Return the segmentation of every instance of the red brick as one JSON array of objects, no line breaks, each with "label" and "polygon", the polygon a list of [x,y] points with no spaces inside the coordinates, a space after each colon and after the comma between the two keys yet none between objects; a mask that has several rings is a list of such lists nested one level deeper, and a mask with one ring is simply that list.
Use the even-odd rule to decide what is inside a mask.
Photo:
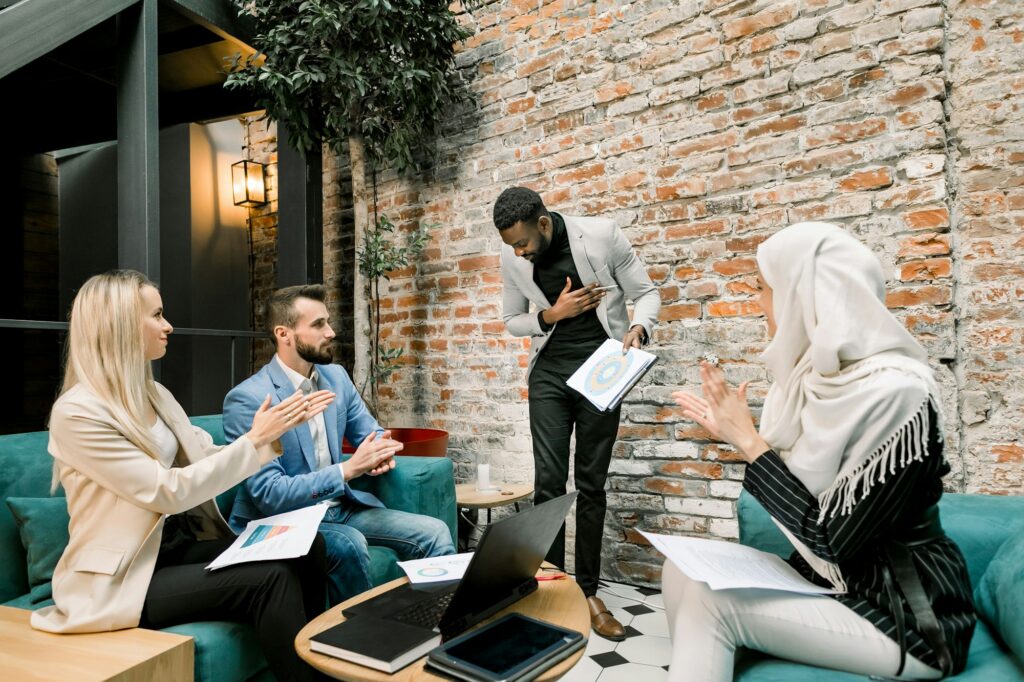
[{"label": "red brick", "polygon": [[759,304],[753,301],[719,301],[706,304],[709,316],[714,317],[760,316],[763,312]]},{"label": "red brick", "polygon": [[669,185],[662,185],[655,187],[656,197],[658,201],[666,201],[688,197],[698,196],[704,194],[706,190],[705,182],[702,178],[694,177]]},{"label": "red brick", "polygon": [[700,317],[701,311],[701,305],[698,303],[680,303],[675,305],[661,306],[660,318],[663,322],[686,319],[695,319]]},{"label": "red brick", "polygon": [[620,82],[606,84],[598,88],[595,92],[595,102],[599,104],[628,96],[633,93],[633,85],[628,81],[618,81]]},{"label": "red brick", "polygon": [[750,126],[744,134],[744,139],[749,140],[762,136],[795,130],[806,126],[806,117],[802,115],[791,116],[778,118],[761,124]]},{"label": "red brick", "polygon": [[812,148],[830,144],[851,142],[871,137],[886,132],[888,125],[886,120],[881,118],[874,118],[852,123],[841,123],[826,127],[807,134],[805,141],[808,148]]},{"label": "red brick", "polygon": [[797,11],[795,4],[789,4],[773,9],[768,9],[751,16],[731,21],[723,22],[722,29],[727,40],[732,40],[783,24],[795,18]]},{"label": "red brick", "polygon": [[903,281],[930,280],[949,277],[951,273],[952,260],[948,258],[940,258],[938,259],[930,259],[906,262],[901,265],[899,279]]},{"label": "red brick", "polygon": [[901,241],[898,253],[899,258],[933,255],[944,255],[950,253],[950,236],[946,234],[927,233],[909,237]]},{"label": "red brick", "polygon": [[697,478],[716,479],[721,479],[723,476],[723,467],[720,463],[700,462],[673,461],[662,464],[658,467],[658,471],[663,474],[688,476]]},{"label": "red brick", "polygon": [[496,268],[500,266],[500,256],[496,255],[486,255],[482,256],[476,256],[462,259],[458,261],[458,269],[461,271],[482,270],[483,269]]},{"label": "red brick", "polygon": [[839,189],[843,191],[860,191],[877,189],[891,185],[893,180],[890,169],[886,167],[871,169],[852,173],[841,180],[838,185]]},{"label": "red brick", "polygon": [[713,221],[693,222],[670,226],[665,229],[664,237],[665,241],[671,241],[727,233],[729,230],[728,222],[724,220],[711,220]]},{"label": "red brick", "polygon": [[949,213],[948,209],[944,207],[919,210],[906,213],[902,216],[905,223],[910,229],[930,229],[932,230],[949,226]]},{"label": "red brick", "polygon": [[715,262],[713,266],[713,270],[725,276],[732,276],[756,272],[758,270],[756,259],[752,258],[735,258],[730,260],[720,261]]},{"label": "red brick", "polygon": [[886,305],[890,308],[898,308],[929,304],[930,305],[948,305],[952,299],[952,289],[948,286],[920,286],[922,287],[896,289],[889,292],[886,297]]}]

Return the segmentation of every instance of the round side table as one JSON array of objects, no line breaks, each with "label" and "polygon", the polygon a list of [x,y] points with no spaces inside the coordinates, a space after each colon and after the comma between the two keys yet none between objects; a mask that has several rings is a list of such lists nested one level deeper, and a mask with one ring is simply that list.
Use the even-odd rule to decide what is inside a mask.
[{"label": "round side table", "polygon": [[495,484],[495,490],[477,491],[475,482],[456,485],[456,497],[457,507],[460,511],[459,535],[458,542],[461,551],[465,551],[468,547],[469,525],[477,525],[470,522],[462,523],[463,517],[460,510],[474,510],[478,515],[480,509],[486,509],[487,523],[491,523],[491,512],[493,508],[512,503],[518,513],[519,509],[519,502],[533,494],[534,490],[533,486],[528,484]]}]

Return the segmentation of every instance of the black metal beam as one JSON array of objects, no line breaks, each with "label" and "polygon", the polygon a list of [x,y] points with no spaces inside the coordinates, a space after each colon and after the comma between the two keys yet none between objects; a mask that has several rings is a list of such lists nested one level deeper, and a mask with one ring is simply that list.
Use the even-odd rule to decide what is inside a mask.
[{"label": "black metal beam", "polygon": [[118,88],[117,99],[118,165],[118,262],[120,267],[137,269],[158,282],[160,275],[159,246],[159,169],[158,142],[157,21],[157,0],[142,0],[124,11],[118,16]]},{"label": "black metal beam", "polygon": [[24,66],[64,43],[132,5],[140,0],[77,0],[73,3],[66,0],[24,0],[0,11],[0,35],[3,39],[0,43],[0,78]]},{"label": "black metal beam", "polygon": [[226,0],[168,0],[168,4],[189,18],[225,39],[248,51],[253,51],[252,43],[255,30],[253,22],[238,14],[232,3]]},{"label": "black metal beam", "polygon": [[277,237],[278,255],[277,282],[279,287],[311,283],[323,283],[322,194],[322,158],[319,150],[308,152],[305,159],[291,145],[286,127],[278,123],[278,226]]}]

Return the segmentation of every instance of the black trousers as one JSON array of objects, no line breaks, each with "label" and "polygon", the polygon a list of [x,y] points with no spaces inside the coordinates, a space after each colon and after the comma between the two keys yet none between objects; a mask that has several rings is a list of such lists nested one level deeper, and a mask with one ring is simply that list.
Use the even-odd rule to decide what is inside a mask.
[{"label": "black trousers", "polygon": [[[600,412],[583,396],[566,385],[567,374],[535,365],[529,377],[529,409],[535,468],[535,503],[540,503],[565,494],[568,477],[570,438],[575,428],[576,442],[574,469],[574,480],[577,491],[575,561],[577,582],[587,597],[596,594],[600,573],[603,530],[607,505],[605,487],[610,460],[619,425],[620,408],[604,413]],[[547,560],[559,566],[565,566],[565,530],[564,525],[547,555]]]},{"label": "black trousers", "polygon": [[230,545],[233,539],[226,539],[196,542],[161,553],[147,593],[142,616],[141,627],[158,628],[200,620],[232,620],[254,624],[261,648],[275,677],[283,682],[325,679],[299,658],[294,648],[294,638],[306,623],[324,611],[326,606],[325,542],[318,533],[308,555],[297,559],[240,564],[208,572],[204,567]]}]

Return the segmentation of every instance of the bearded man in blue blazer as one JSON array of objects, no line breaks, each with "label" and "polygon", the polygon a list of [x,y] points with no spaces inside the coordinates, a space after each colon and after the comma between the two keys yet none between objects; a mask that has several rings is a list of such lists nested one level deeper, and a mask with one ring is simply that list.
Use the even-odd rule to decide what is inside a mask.
[{"label": "bearded man in blue blazer", "polygon": [[[257,408],[269,395],[273,405],[300,390],[306,393],[325,389],[336,393],[334,401],[322,414],[286,433],[280,440],[284,453],[245,481],[237,496],[228,523],[239,533],[249,521],[326,501],[330,506],[318,530],[325,537],[329,576],[328,595],[333,605],[370,588],[368,544],[390,547],[403,561],[455,553],[452,539],[446,524],[431,517],[386,508],[374,495],[351,488],[348,481],[361,475],[384,475],[395,466],[394,455],[403,448],[373,418],[344,369],[332,363],[333,329],[329,326],[322,285],[302,285],[276,290],[267,301],[265,318],[276,347],[276,355],[260,371],[231,390],[224,400],[223,427],[229,443],[248,431]],[[341,437],[359,444],[353,456],[341,462]]]}]

